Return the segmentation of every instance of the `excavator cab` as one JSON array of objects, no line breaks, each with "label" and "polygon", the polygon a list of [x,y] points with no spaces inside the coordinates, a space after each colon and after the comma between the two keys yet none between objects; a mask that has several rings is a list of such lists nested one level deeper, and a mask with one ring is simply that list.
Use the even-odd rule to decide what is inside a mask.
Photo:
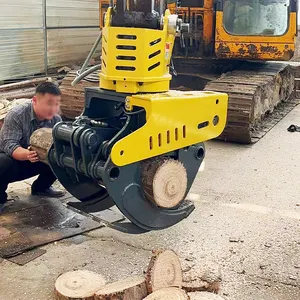
[{"label": "excavator cab", "polygon": [[219,58],[240,58],[264,60],[290,60],[293,56],[295,48],[295,37],[297,33],[297,0],[225,0],[223,1],[218,1],[216,7],[215,55]]},{"label": "excavator cab", "polygon": [[210,0],[183,0],[179,2],[171,1],[168,5],[170,10],[175,12],[186,22],[190,24],[190,30],[189,34],[185,34],[185,43],[180,42],[175,55],[183,55],[187,57],[211,57],[237,59],[274,60],[290,60],[293,55],[295,47],[295,37],[297,33],[297,0],[220,0],[216,1]]}]

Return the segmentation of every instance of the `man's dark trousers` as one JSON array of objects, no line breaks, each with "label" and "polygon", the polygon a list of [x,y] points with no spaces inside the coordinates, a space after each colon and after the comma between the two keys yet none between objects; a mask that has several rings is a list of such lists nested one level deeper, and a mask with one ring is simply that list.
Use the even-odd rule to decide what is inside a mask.
[{"label": "man's dark trousers", "polygon": [[0,203],[6,202],[7,198],[6,190],[9,183],[23,180],[34,176],[39,175],[38,179],[33,183],[32,187],[32,191],[38,192],[42,192],[47,189],[55,182],[56,178],[49,166],[45,164],[40,162],[32,163],[28,161],[17,161],[3,153],[0,153]]}]

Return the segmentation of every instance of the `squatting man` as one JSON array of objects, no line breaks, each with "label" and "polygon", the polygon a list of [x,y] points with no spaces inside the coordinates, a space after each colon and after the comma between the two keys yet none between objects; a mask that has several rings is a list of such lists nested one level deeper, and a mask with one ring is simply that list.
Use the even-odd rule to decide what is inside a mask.
[{"label": "squatting man", "polygon": [[5,118],[3,126],[0,132],[0,214],[8,204],[7,194],[6,191],[9,183],[24,180],[39,175],[32,185],[31,190],[32,195],[37,195],[51,197],[60,197],[64,195],[63,191],[55,190],[52,186],[56,179],[49,166],[39,161],[37,153],[31,150],[29,145],[30,137],[34,131],[40,128],[53,128],[55,124],[61,121],[61,117],[58,115],[61,96],[61,92],[57,86],[51,82],[44,82],[37,87],[35,95],[31,101],[25,102],[11,109]]}]

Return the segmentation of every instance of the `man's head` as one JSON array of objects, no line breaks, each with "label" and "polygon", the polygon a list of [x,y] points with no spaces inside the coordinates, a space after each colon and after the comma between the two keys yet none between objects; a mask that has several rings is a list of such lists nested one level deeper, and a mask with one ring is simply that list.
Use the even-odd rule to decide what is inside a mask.
[{"label": "man's head", "polygon": [[50,82],[46,82],[42,83],[37,87],[35,96],[33,98],[33,106],[36,117],[40,120],[51,120],[59,111],[59,107],[61,96],[61,92],[60,90],[54,83]]}]

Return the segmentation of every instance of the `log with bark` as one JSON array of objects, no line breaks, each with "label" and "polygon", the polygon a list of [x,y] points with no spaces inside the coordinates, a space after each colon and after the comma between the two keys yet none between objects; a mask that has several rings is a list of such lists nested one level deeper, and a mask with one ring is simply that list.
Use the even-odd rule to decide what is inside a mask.
[{"label": "log with bark", "polygon": [[142,165],[142,180],[143,190],[147,199],[156,205],[163,208],[173,208],[180,204],[181,201],[184,200],[187,190],[187,173],[185,168],[183,164],[173,159],[167,158],[155,158],[145,161]]},{"label": "log with bark", "polygon": [[188,293],[190,300],[224,300],[221,296],[208,292],[196,292],[192,293]]},{"label": "log with bark", "polygon": [[35,87],[39,84],[46,81],[51,81],[53,80],[49,77],[42,77],[38,78],[35,78],[30,80],[26,80],[14,83],[8,84],[0,85],[0,93],[3,92],[12,90],[21,89],[25,87]]},{"label": "log with bark", "polygon": [[55,284],[55,300],[94,300],[94,296],[95,292],[105,285],[105,279],[100,275],[93,272],[88,271],[84,270],[80,270],[76,271],[73,271],[65,273],[58,277]]},{"label": "log with bark", "polygon": [[148,292],[151,293],[155,291],[164,288],[171,287],[175,287],[182,288],[182,273],[180,261],[177,255],[174,251],[170,250],[163,251],[159,250],[158,251],[154,251],[149,265],[145,275]]},{"label": "log with bark", "polygon": [[132,277],[109,284],[108,284],[96,292],[94,296],[95,300],[142,300],[148,295],[146,285],[145,278],[136,276],[137,277]]},{"label": "log with bark", "polygon": [[41,162],[48,164],[48,158],[47,160],[48,155],[48,151],[49,151],[51,147],[53,142],[52,129],[50,128],[41,128],[35,131],[34,131],[30,138],[30,147],[32,151],[36,151]]},{"label": "log with bark", "polygon": [[165,288],[158,290],[147,296],[144,300],[188,300],[190,299],[186,292],[183,290],[178,288],[172,287],[168,288]]}]

